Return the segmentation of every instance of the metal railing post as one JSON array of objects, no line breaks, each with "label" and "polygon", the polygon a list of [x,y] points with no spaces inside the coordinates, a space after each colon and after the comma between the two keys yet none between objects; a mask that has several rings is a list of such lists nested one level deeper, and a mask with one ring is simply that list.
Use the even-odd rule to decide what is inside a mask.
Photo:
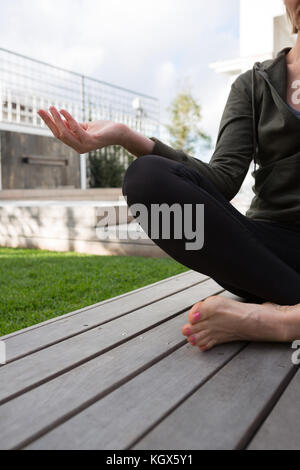
[{"label": "metal railing post", "polygon": [[1,192],[3,188],[2,183],[2,133],[0,130],[0,190]]},{"label": "metal railing post", "polygon": [[3,121],[3,93],[1,80],[0,82],[0,121]]},{"label": "metal railing post", "polygon": [[[80,169],[81,187],[82,191],[87,189],[87,164],[86,166],[88,154],[83,154],[81,155],[80,156]],[[85,79],[84,75],[82,75],[81,80],[81,84],[82,104],[82,121],[85,122],[86,120],[85,96]]]}]

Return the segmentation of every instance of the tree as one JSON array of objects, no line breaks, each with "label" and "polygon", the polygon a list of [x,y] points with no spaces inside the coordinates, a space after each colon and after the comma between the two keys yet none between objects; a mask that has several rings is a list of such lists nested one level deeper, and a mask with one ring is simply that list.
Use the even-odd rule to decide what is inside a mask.
[{"label": "tree", "polygon": [[184,152],[192,154],[196,152],[196,148],[200,143],[207,148],[211,148],[212,143],[212,139],[199,128],[199,124],[202,118],[201,111],[201,107],[197,102],[189,89],[181,89],[171,104],[167,109],[171,115],[170,124],[165,126],[168,130],[171,137],[171,146],[177,149],[183,150]]},{"label": "tree", "polygon": [[[120,146],[111,146],[89,152],[88,162],[89,187],[94,188],[118,188],[122,187],[124,176],[127,168],[134,159],[135,158],[131,155]],[[127,164],[121,162],[125,160]]]}]

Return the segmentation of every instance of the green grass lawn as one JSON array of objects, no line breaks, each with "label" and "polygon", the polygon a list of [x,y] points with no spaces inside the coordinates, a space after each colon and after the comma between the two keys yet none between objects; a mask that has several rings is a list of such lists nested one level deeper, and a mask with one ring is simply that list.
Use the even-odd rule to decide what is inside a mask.
[{"label": "green grass lawn", "polygon": [[0,283],[1,287],[0,306],[0,336],[5,335],[18,330],[99,302],[184,272],[189,269],[173,260],[166,258],[155,258],[87,255],[75,253],[65,253],[24,249],[0,248]]}]

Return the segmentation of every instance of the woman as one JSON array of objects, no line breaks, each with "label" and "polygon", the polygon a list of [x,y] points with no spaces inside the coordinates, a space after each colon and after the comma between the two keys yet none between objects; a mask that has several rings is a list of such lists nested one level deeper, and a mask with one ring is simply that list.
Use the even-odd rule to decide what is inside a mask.
[{"label": "woman", "polygon": [[[275,58],[259,63],[237,77],[232,86],[221,120],[215,152],[208,164],[177,150],[173,149],[154,137],[149,139],[122,124],[103,121],[80,124],[65,110],[57,111],[55,107],[50,107],[50,113],[40,109],[39,114],[56,137],[80,153],[114,144],[122,146],[138,158],[129,166],[125,176],[122,191],[129,207],[137,203],[146,205],[150,213],[152,204],[199,204],[204,204],[204,247],[200,250],[185,250],[187,239],[158,239],[152,240],[179,263],[209,276],[227,290],[247,300],[242,302],[221,296],[212,296],[194,305],[188,315],[188,322],[181,330],[189,342],[204,352],[218,344],[237,340],[289,342],[300,338],[300,122],[300,104],[297,99],[297,79],[300,75],[300,34],[295,46],[282,49]],[[238,192],[247,173],[254,158],[255,196],[245,216],[229,203]],[[300,28],[300,0],[285,0],[287,14],[292,23],[294,33]]]}]

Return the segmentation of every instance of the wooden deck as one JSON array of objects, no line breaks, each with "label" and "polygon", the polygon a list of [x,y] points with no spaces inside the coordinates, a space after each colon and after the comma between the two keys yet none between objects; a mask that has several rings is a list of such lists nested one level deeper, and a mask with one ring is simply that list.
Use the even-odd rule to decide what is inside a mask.
[{"label": "wooden deck", "polygon": [[234,343],[218,346],[205,354],[190,346],[180,329],[187,320],[187,313],[196,302],[212,295],[222,295],[241,300],[223,289],[215,281],[193,271],[188,272],[2,338],[7,348],[7,364],[0,367],[0,449],[100,449],[104,450],[179,449],[299,449],[300,395],[300,373],[291,360],[293,350],[290,344],[262,344]]}]

